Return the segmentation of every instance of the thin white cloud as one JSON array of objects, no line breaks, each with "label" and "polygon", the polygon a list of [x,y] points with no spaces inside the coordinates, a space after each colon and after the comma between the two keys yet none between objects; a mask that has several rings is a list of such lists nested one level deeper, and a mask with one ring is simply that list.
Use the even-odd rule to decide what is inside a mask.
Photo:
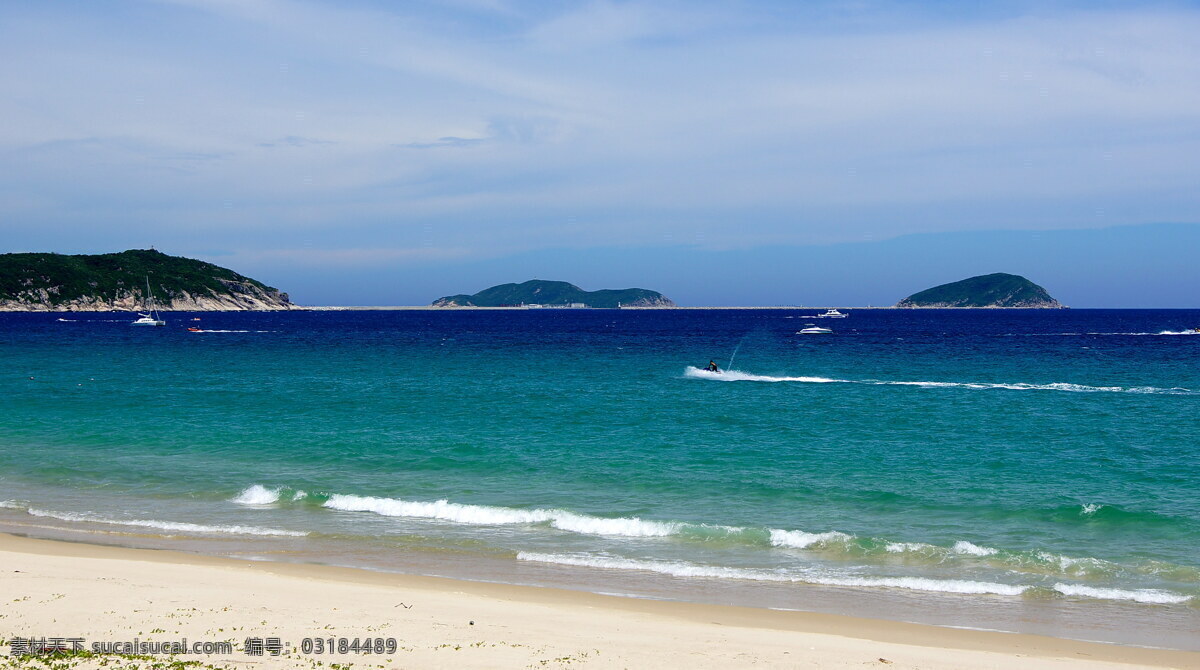
[{"label": "thin white cloud", "polygon": [[524,37],[536,48],[558,52],[589,51],[605,47],[619,46],[639,40],[664,39],[684,36],[707,24],[703,15],[708,13],[700,5],[684,8],[665,8],[652,3],[619,3],[603,0],[582,4],[577,10],[537,23]]},{"label": "thin white cloud", "polygon": [[1200,12],[1184,8],[1108,11],[1061,11],[965,20],[907,16],[869,4],[824,22],[807,20],[823,9],[747,4],[644,2],[567,4],[563,11],[488,1],[426,11],[419,5],[344,6],[307,0],[177,1],[152,5],[158,32],[116,24],[101,11],[68,14],[52,7],[0,11],[6,36],[0,57],[23,66],[0,70],[0,203],[16,203],[28,226],[103,217],[115,230],[132,218],[182,236],[322,232],[347,236],[349,246],[483,248],[678,242],[720,246],[759,240],[800,242],[974,227],[1112,225],[1115,212],[1140,212],[1141,220],[1198,218],[1200,197],[1191,186],[1200,132]]},{"label": "thin white cloud", "polygon": [[392,267],[431,261],[466,258],[474,255],[470,249],[458,248],[417,247],[413,248],[352,248],[330,249],[302,248],[277,248],[236,251],[220,257],[220,262],[229,263],[231,258],[239,262],[257,265],[292,265],[300,267],[329,268],[353,268],[359,271],[365,267],[387,266]]}]

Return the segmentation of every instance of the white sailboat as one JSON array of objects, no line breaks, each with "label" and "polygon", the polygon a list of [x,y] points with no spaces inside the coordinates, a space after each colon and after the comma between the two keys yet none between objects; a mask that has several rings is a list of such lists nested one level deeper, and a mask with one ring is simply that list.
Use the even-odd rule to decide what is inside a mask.
[{"label": "white sailboat", "polygon": [[152,293],[151,293],[147,275],[146,282],[146,300],[145,308],[148,310],[149,314],[139,312],[139,318],[130,324],[134,326],[166,326],[166,321],[161,319],[156,309]]}]

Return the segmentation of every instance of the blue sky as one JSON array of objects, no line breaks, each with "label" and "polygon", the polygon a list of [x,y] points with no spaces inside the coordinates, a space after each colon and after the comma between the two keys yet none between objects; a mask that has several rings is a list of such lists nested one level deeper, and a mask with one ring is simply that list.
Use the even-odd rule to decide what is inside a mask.
[{"label": "blue sky", "polygon": [[[685,304],[887,304],[926,285],[987,271],[1023,272],[1077,307],[1115,305],[1200,306],[1194,228],[1200,215],[1200,8],[1191,3],[633,2],[178,0],[174,1],[0,3],[0,251],[100,252],[153,245],[169,253],[204,258],[275,284],[307,304],[424,304],[441,295],[539,276],[596,288],[638,285],[661,290]],[[1094,258],[1120,257],[1133,239],[1141,259],[1103,268]],[[922,247],[920,266],[900,252],[914,238]],[[1116,281],[1135,293],[1119,300],[1108,287]],[[1049,241],[1078,240],[1087,254]],[[813,258],[837,259],[827,272]]]}]

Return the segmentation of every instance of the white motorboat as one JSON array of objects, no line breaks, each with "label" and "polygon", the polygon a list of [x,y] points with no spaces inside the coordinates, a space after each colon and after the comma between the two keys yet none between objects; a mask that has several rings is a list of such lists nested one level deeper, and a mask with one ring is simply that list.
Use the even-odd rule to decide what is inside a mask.
[{"label": "white motorboat", "polygon": [[156,309],[147,276],[146,281],[146,308],[150,314],[139,312],[139,318],[130,324],[133,326],[166,326],[166,321],[161,319]]},{"label": "white motorboat", "polygon": [[836,309],[830,309],[825,312],[816,316],[816,318],[845,318],[849,315],[841,312]]},{"label": "white motorboat", "polygon": [[819,327],[810,324],[809,326],[797,332],[797,334],[832,334],[833,332],[830,328]]},{"label": "white motorboat", "polygon": [[152,315],[139,313],[139,318],[132,322],[131,325],[136,326],[165,326],[167,322]]}]

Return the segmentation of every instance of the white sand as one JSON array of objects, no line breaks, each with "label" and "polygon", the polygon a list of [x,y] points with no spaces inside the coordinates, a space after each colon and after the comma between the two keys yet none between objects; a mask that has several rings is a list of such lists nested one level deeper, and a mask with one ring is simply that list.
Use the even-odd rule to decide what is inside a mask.
[{"label": "white sand", "polygon": [[[78,637],[90,644],[100,640],[234,641],[238,649],[230,656],[178,656],[222,667],[319,667],[314,663],[350,663],[355,668],[578,668],[726,668],[751,667],[826,668],[1073,668],[1200,667],[1200,653],[1145,649],[1061,640],[1047,637],[970,631],[849,617],[619,598],[562,590],[487,584],[319,566],[249,562],[161,551],[107,547],[0,535],[0,637]],[[392,655],[301,655],[298,648],[303,637],[396,638],[401,649]],[[291,656],[248,656],[241,650],[245,637],[277,637],[293,646]],[[73,667],[102,667],[94,658]]]}]

